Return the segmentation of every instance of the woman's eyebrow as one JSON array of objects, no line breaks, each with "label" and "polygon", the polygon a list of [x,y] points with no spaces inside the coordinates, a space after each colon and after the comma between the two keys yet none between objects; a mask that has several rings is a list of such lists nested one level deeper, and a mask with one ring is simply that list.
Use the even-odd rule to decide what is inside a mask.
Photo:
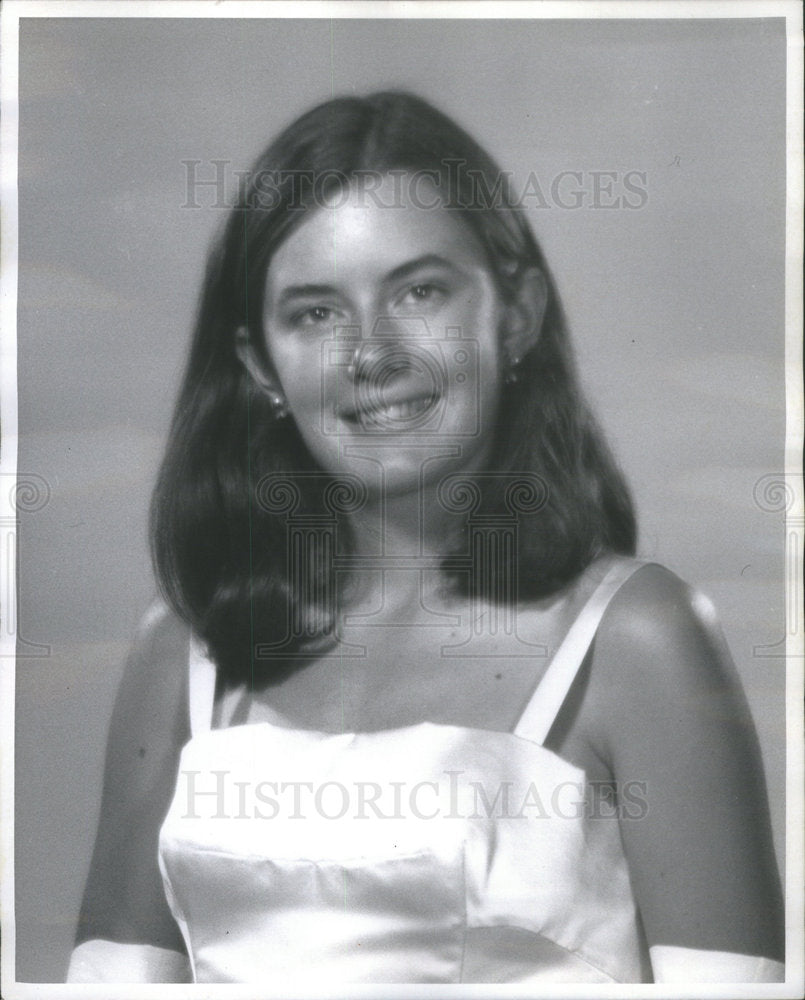
[{"label": "woman's eyebrow", "polygon": [[302,298],[334,296],[339,294],[338,290],[335,286],[323,284],[303,284],[286,286],[281,292],[277,300],[277,305],[282,305],[293,299]]},{"label": "woman's eyebrow", "polygon": [[[460,270],[454,262],[447,258],[437,254],[428,253],[402,264],[388,272],[382,280],[386,284],[401,280],[427,267],[437,267],[454,271]],[[342,294],[335,285],[306,283],[297,285],[290,285],[283,288],[276,300],[277,306],[281,306],[294,299],[303,298],[335,296]]]},{"label": "woman's eyebrow", "polygon": [[455,271],[459,269],[453,260],[433,253],[420,256],[395,268],[385,276],[384,282],[388,283],[403,279],[424,268],[431,267],[438,267]]}]

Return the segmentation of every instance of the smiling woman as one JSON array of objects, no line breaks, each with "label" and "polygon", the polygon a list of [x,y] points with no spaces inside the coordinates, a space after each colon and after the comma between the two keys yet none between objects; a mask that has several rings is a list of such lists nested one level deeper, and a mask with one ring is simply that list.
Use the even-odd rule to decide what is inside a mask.
[{"label": "smiling woman", "polygon": [[[529,328],[498,338],[504,312],[483,248],[461,220],[443,208],[419,210],[405,193],[394,211],[367,201],[364,188],[356,187],[334,207],[326,204],[281,245],[268,270],[263,323],[269,357],[304,443],[321,468],[366,475],[366,461],[347,448],[350,439],[361,441],[369,430],[376,432],[375,457],[382,463],[385,489],[392,494],[419,490],[422,471],[431,479],[454,469],[475,470],[487,460],[498,409],[500,352],[522,356],[535,338],[537,301],[532,304]],[[435,436],[462,441],[452,456],[431,460],[424,471],[422,450]],[[241,356],[257,380],[263,373],[256,353],[244,346]],[[377,193],[384,198],[396,180],[385,176]],[[300,286],[296,283],[301,273],[311,280]]]},{"label": "smiling woman", "polygon": [[153,507],[154,559],[169,606],[150,615],[121,689],[112,729],[102,816],[70,980],[339,983],[774,981],[782,975],[781,905],[759,758],[751,722],[709,603],[660,567],[635,560],[635,523],[628,491],[578,390],[559,301],[548,268],[496,165],[468,134],[428,104],[404,92],[328,101],[289,126],[260,157],[210,258],[197,328]]}]

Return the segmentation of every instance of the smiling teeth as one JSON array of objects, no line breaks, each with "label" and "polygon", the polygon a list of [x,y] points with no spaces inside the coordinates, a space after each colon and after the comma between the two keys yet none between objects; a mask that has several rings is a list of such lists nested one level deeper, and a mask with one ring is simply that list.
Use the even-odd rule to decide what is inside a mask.
[{"label": "smiling teeth", "polygon": [[410,401],[406,401],[366,411],[362,415],[363,419],[376,423],[384,423],[388,421],[396,421],[405,420],[420,415],[428,409],[432,401],[428,398]]}]

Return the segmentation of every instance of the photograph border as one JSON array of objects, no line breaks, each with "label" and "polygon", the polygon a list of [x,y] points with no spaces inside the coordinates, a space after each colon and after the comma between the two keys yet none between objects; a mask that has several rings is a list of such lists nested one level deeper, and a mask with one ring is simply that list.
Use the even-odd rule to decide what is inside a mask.
[{"label": "photograph border", "polygon": [[0,577],[0,605],[4,612],[0,641],[0,724],[2,728],[2,869],[2,995],[9,998],[54,997],[152,998],[157,997],[255,997],[255,987],[164,984],[77,985],[21,983],[15,979],[14,858],[14,741],[16,581],[17,458],[16,341],[18,216],[17,195],[19,18],[311,18],[495,18],[576,19],[785,18],[787,42],[787,195],[785,317],[786,339],[786,469],[777,487],[785,509],[787,546],[786,579],[786,703],[787,725],[786,784],[786,984],[723,985],[702,983],[604,986],[548,984],[544,987],[488,986],[351,985],[330,991],[260,990],[259,996],[306,997],[497,997],[504,996],[587,997],[799,997],[805,984],[804,899],[805,870],[803,780],[805,764],[803,749],[803,654],[805,650],[802,615],[805,508],[802,483],[803,406],[802,382],[803,148],[803,89],[802,10],[796,0],[729,2],[722,0],[667,0],[532,2],[334,2],[278,3],[187,0],[156,2],[94,0],[5,0],[2,11],[2,120],[1,124],[2,272],[0,290],[2,428],[0,515],[3,533],[3,568]]}]

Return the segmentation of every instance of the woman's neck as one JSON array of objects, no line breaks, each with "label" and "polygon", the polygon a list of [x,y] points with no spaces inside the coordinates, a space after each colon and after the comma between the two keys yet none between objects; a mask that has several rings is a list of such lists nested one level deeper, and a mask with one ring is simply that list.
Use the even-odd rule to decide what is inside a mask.
[{"label": "woman's neck", "polygon": [[437,561],[454,547],[462,529],[465,518],[448,512],[439,503],[434,490],[416,491],[404,494],[373,498],[353,519],[354,555],[357,560],[398,560],[406,563],[421,560],[423,567]]},{"label": "woman's neck", "polygon": [[350,575],[350,581],[343,595],[352,614],[371,608],[383,607],[392,618],[401,609],[441,604],[446,595],[445,580],[440,570],[443,558],[456,544],[462,528],[461,518],[447,512],[438,503],[434,491],[417,491],[409,494],[373,499],[352,520],[353,547],[350,562],[354,568]]}]

